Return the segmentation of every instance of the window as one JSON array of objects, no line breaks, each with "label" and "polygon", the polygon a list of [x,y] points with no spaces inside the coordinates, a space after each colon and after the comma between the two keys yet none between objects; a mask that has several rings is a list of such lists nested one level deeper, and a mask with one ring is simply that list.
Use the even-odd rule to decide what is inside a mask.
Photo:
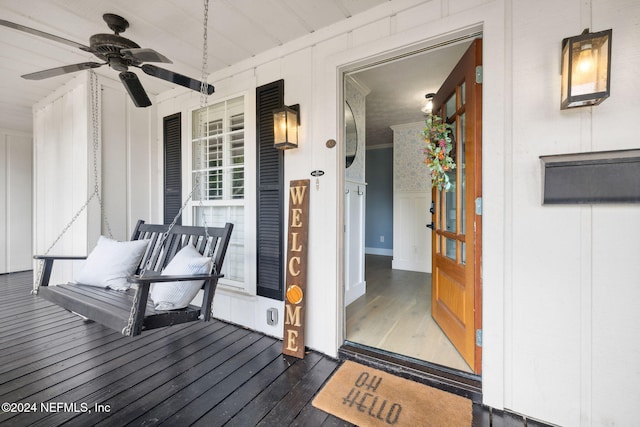
[{"label": "window", "polygon": [[196,225],[234,223],[234,228],[222,271],[225,276],[220,283],[240,288],[244,288],[244,208],[245,186],[244,170],[245,166],[244,145],[245,132],[244,113],[244,97],[238,97],[197,110],[193,112],[192,155],[192,183],[194,190],[191,204],[193,209],[193,220]]}]

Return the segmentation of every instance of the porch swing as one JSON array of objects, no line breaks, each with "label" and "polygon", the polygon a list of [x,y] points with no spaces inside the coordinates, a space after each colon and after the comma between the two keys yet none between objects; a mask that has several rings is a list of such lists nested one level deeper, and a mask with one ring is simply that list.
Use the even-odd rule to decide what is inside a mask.
[{"label": "porch swing", "polygon": [[[32,293],[37,295],[85,318],[120,332],[126,336],[136,336],[147,330],[198,320],[209,321],[212,315],[212,302],[226,253],[234,224],[228,223],[223,227],[209,227],[203,214],[203,226],[189,226],[177,225],[177,221],[200,184],[200,174],[196,175],[196,182],[170,225],[148,224],[138,220],[129,242],[114,242],[104,208],[98,184],[97,159],[99,144],[97,120],[98,100],[97,75],[90,69],[91,106],[93,122],[93,166],[94,190],[42,256],[37,254],[34,259],[40,260]],[[106,229],[111,239],[101,236],[96,247],[88,257],[64,256],[53,256],[48,254],[87,207],[93,199],[97,199]],[[54,260],[87,260],[80,274],[85,281],[49,286]],[[201,100],[201,106],[206,107],[206,71],[208,0],[205,0]],[[190,301],[200,288],[204,290],[201,307],[190,305]],[[155,302],[149,298],[159,288],[158,294],[174,302]],[[133,274],[122,278],[124,264],[129,264],[128,269],[133,270]],[[181,301],[173,305],[176,298]],[[111,287],[104,286],[105,280]],[[97,280],[101,283],[89,283]],[[151,291],[152,283],[155,289]]]}]

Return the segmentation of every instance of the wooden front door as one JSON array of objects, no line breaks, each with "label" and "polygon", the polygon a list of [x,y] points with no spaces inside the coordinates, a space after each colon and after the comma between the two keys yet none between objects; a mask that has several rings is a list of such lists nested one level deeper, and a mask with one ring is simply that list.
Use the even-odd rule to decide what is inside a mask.
[{"label": "wooden front door", "polygon": [[432,278],[432,309],[433,317],[472,369],[479,374],[481,370],[481,348],[476,339],[477,334],[481,337],[481,194],[482,92],[481,77],[482,39],[477,39],[471,45],[434,97],[434,113],[444,118],[452,127],[456,168],[448,175],[456,187],[448,191],[433,189]]}]

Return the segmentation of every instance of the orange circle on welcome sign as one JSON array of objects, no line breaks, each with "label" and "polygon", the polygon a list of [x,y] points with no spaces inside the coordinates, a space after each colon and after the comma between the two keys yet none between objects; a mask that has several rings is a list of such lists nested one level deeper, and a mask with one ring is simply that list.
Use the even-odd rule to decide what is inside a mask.
[{"label": "orange circle on welcome sign", "polygon": [[292,285],[287,289],[286,294],[287,301],[291,304],[297,304],[301,302],[303,298],[303,293],[302,289],[298,286],[296,285]]}]

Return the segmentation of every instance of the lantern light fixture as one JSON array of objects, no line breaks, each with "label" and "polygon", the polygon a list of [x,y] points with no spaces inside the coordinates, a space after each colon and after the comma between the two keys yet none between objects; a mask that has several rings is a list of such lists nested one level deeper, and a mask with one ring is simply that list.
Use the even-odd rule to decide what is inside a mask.
[{"label": "lantern light fixture", "polygon": [[274,148],[285,150],[299,147],[298,146],[299,107],[298,104],[290,107],[284,106],[273,111],[274,127]]},{"label": "lantern light fixture", "polygon": [[589,29],[585,29],[582,34],[562,40],[562,76],[561,99],[561,109],[598,105],[610,95],[611,53],[611,39],[612,33],[611,29],[590,34]]},{"label": "lantern light fixture", "polygon": [[436,94],[434,93],[428,93],[426,94],[425,95],[425,102],[423,107],[421,111],[426,114],[431,114],[431,113],[433,109],[433,98],[434,98]]}]

